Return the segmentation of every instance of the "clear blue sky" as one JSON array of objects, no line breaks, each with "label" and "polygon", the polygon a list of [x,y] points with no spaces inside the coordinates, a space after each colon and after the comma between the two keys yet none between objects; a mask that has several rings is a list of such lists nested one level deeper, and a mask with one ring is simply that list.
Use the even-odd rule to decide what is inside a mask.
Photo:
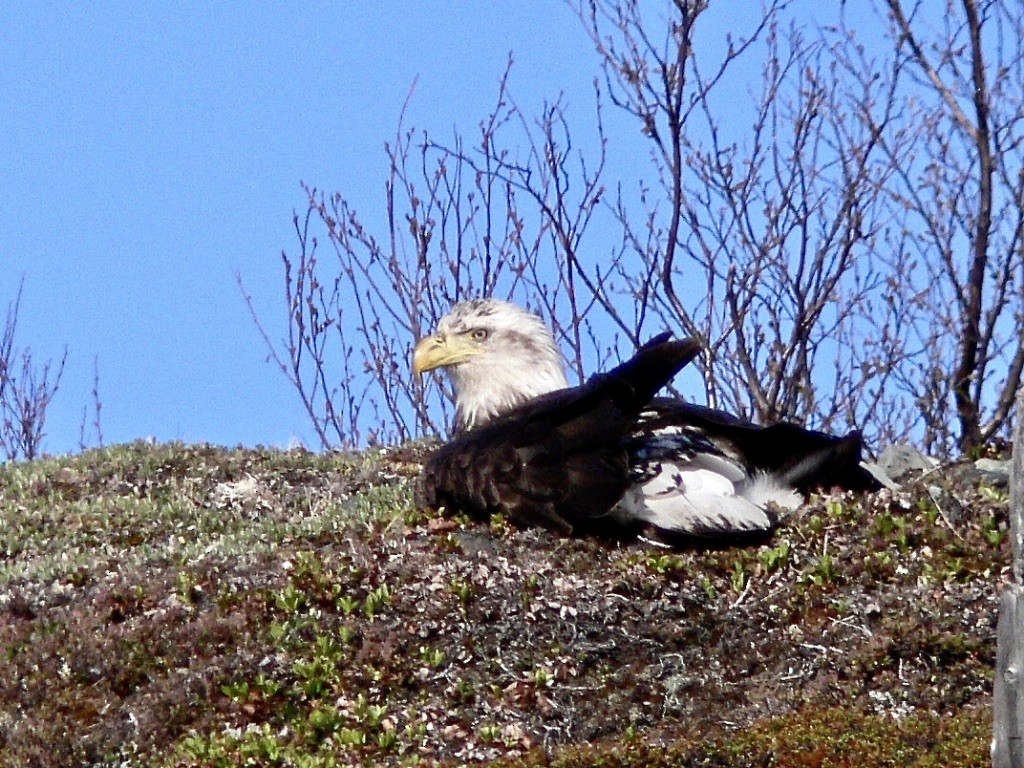
[{"label": "clear blue sky", "polygon": [[[40,360],[69,351],[64,378],[49,415],[45,448],[53,453],[77,449],[83,409],[90,401],[94,357],[98,359],[104,438],[109,443],[143,438],[286,446],[294,437],[316,447],[295,393],[270,363],[232,275],[240,271],[272,336],[285,335],[280,252],[295,246],[291,212],[306,205],[300,182],[344,194],[371,223],[383,220],[384,143],[393,137],[401,108],[416,77],[419,82],[405,123],[448,137],[454,128],[470,134],[491,106],[510,51],[516,56],[511,92],[527,113],[561,93],[579,120],[592,114],[592,80],[599,71],[597,57],[572,11],[560,1],[526,0],[510,3],[395,0],[391,2],[196,3],[5,3],[0,8],[0,265],[0,307],[6,307],[24,278],[19,338]],[[647,163],[645,155],[616,158],[621,168]]]},{"label": "clear blue sky", "polygon": [[272,334],[284,336],[280,250],[293,248],[292,211],[305,205],[300,181],[348,196],[369,219],[381,205],[386,166],[382,145],[393,136],[401,107],[415,78],[420,78],[407,122],[448,136],[454,127],[470,132],[491,105],[510,50],[516,55],[513,90],[525,107],[564,92],[587,109],[597,60],[571,11],[560,2],[402,2],[208,4],[204,3],[10,3],[0,8],[0,135],[0,306],[6,307],[24,277],[19,339],[41,359],[69,350],[65,375],[48,420],[46,448],[53,453],[76,449],[83,407],[89,402],[94,355],[98,360],[104,436],[108,443],[147,437],[216,443],[286,445],[292,437],[312,437],[294,393],[269,363],[232,275],[240,270]]}]

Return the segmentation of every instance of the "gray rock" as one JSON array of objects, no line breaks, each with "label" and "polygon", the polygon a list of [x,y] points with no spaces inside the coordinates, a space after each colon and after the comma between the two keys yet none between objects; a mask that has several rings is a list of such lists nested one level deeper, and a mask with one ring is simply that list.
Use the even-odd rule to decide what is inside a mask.
[{"label": "gray rock", "polygon": [[875,465],[886,475],[893,480],[898,480],[910,473],[916,471],[929,471],[935,468],[939,462],[932,458],[926,456],[909,444],[897,444],[889,446],[884,450]]},{"label": "gray rock", "polygon": [[978,459],[973,465],[979,476],[979,480],[988,485],[995,487],[1007,487],[1009,483],[1012,465],[1012,460],[1002,460],[986,458]]}]

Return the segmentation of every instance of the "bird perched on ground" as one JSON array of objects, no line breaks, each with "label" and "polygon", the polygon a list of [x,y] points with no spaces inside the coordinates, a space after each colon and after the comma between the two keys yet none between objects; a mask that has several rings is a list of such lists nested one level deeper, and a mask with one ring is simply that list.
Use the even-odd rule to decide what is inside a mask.
[{"label": "bird perched on ground", "polygon": [[455,436],[428,460],[420,480],[419,495],[422,506],[454,508],[482,517],[499,512],[518,525],[540,525],[566,534],[639,535],[667,544],[699,537],[751,538],[767,535],[777,524],[776,509],[794,509],[802,503],[801,491],[834,485],[854,489],[871,488],[874,481],[860,466],[861,441],[858,433],[839,438],[786,423],[761,428],[718,411],[654,395],[700,351],[695,340],[672,340],[665,333],[646,343],[628,362],[570,388],[556,343],[541,319],[509,302],[489,298],[458,303],[414,349],[413,369],[418,374],[441,368],[449,374],[456,396]]}]

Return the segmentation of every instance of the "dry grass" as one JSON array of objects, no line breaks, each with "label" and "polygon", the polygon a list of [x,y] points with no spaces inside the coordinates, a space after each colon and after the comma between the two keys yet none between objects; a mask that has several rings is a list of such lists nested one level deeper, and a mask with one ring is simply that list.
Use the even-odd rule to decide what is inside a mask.
[{"label": "dry grass", "polygon": [[758,547],[675,553],[511,529],[508,525],[424,517],[411,506],[411,487],[423,446],[353,456],[135,444],[57,460],[0,466],[0,764],[7,766],[155,766],[500,764],[582,766],[894,766],[987,765],[997,595],[1009,561],[1004,490],[980,486],[963,471],[944,472],[939,507],[922,484],[896,495],[819,497],[785,524],[771,542]]}]

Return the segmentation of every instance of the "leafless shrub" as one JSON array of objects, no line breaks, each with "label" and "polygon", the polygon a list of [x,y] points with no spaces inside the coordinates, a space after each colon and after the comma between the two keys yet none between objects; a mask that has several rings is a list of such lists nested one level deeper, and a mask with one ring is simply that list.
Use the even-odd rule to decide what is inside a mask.
[{"label": "leafless shrub", "polygon": [[79,451],[85,451],[90,445],[90,441],[87,435],[91,432],[95,441],[94,446],[102,448],[104,444],[102,425],[102,404],[99,391],[99,371],[98,358],[94,358],[93,365],[93,386],[91,392],[91,401],[90,406],[83,407],[83,412],[79,432]]},{"label": "leafless shrub", "polygon": [[[817,42],[807,42],[797,28],[780,29],[778,4],[769,7],[762,21],[746,38],[733,42],[707,75],[693,53],[693,37],[706,3],[678,3],[669,37],[652,35],[636,3],[587,3],[577,7],[599,52],[614,103],[640,120],[655,147],[653,154],[663,194],[644,194],[651,203],[639,223],[629,203],[619,202],[617,209],[630,258],[621,278],[649,302],[652,316],[706,340],[705,394],[709,403],[766,423],[783,418],[828,427],[869,421],[877,404],[867,396],[867,380],[861,373],[867,361],[852,357],[840,342],[860,335],[858,311],[882,279],[870,262],[870,242],[884,224],[876,203],[889,170],[874,132],[850,130],[837,76],[830,66],[829,51]],[[754,100],[750,134],[739,135],[726,124],[721,96],[729,66],[758,41],[766,51],[760,95]],[[648,274],[659,278],[653,289],[647,284]]]},{"label": "leafless shrub", "polygon": [[[998,435],[1008,436],[1014,402],[1024,371],[1024,124],[1024,10],[1017,2],[961,0],[934,17],[922,3],[885,0],[892,59],[906,64],[885,72],[898,96],[899,117],[887,130],[864,111],[858,116],[879,134],[898,171],[886,191],[904,229],[892,301],[909,308],[907,344],[923,352],[900,365],[900,390],[919,406],[925,447],[937,452],[970,451]],[[909,152],[893,148],[894,135],[913,135]],[[863,65],[857,73],[862,81],[871,76]]]},{"label": "leafless shrub", "polygon": [[[578,247],[601,198],[603,136],[597,128],[597,162],[592,168],[574,148],[561,102],[545,105],[540,119],[532,124],[510,98],[507,72],[500,82],[497,103],[472,145],[460,134],[445,144],[401,125],[393,142],[385,146],[390,168],[385,189],[386,233],[376,238],[346,198],[307,187],[308,207],[294,218],[299,247],[296,255],[282,254],[289,323],[287,341],[277,344],[255,313],[250,295],[244,294],[273,361],[299,392],[323,449],[441,434],[450,415],[443,381],[413,378],[408,370],[412,342],[429,332],[456,300],[481,295],[513,297],[547,317],[572,352],[569,363],[581,379],[587,367],[586,355],[607,357],[610,344],[595,335],[596,316],[603,308],[588,277],[595,262],[582,263]],[[504,132],[513,129],[528,138],[520,157],[501,147]]]},{"label": "leafless shrub", "polygon": [[18,348],[15,342],[22,289],[20,285],[17,294],[8,307],[5,325],[0,341],[0,450],[6,460],[30,460],[39,456],[44,436],[46,412],[59,387],[67,354],[66,349],[56,367],[48,360],[40,368],[29,348]]},{"label": "leafless shrub", "polygon": [[[718,54],[695,47],[710,5],[703,0],[674,0],[666,18],[646,19],[637,0],[573,0],[601,62],[593,135],[580,142],[560,99],[543,106],[534,120],[515,104],[504,73],[494,108],[472,142],[459,134],[446,143],[401,126],[386,150],[390,163],[385,199],[386,227],[379,238],[343,196],[307,188],[308,208],[295,218],[299,252],[283,255],[289,338],[278,345],[260,325],[272,358],[299,391],[323,448],[441,433],[450,414],[443,382],[415,380],[407,370],[410,348],[457,299],[478,295],[508,296],[537,310],[552,324],[578,378],[665,327],[705,339],[704,393],[707,403],[765,423],[783,418],[824,428],[860,427],[875,444],[911,439],[938,453],[970,449],[1005,430],[1024,366],[1024,175],[1021,170],[1022,12],[1009,3],[961,0],[962,18],[950,11],[938,32],[923,25],[920,2],[908,14],[899,0],[887,0],[889,46],[873,54],[843,22],[806,30],[786,19],[787,4],[774,1]],[[656,183],[609,191],[604,179],[608,149],[602,105],[605,100],[636,120],[650,149]],[[736,62],[762,56],[760,86],[743,99]],[[613,226],[620,234],[616,243],[587,240]]]}]

